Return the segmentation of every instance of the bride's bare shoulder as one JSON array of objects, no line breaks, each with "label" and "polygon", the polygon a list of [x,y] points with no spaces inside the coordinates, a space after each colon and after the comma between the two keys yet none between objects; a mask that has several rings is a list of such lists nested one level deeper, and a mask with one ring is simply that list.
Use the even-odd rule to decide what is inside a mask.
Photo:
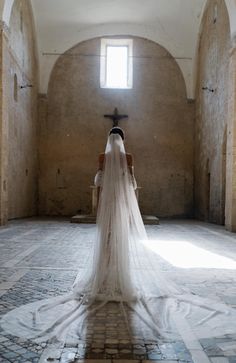
[{"label": "bride's bare shoulder", "polygon": [[100,153],[99,156],[99,169],[101,169],[102,171],[104,162],[105,157],[105,153]]},{"label": "bride's bare shoulder", "polygon": [[132,154],[128,153],[126,153],[127,163],[129,166],[132,166],[133,162],[133,159]]},{"label": "bride's bare shoulder", "polygon": [[99,160],[104,160],[105,156],[105,153],[100,153],[99,156]]}]

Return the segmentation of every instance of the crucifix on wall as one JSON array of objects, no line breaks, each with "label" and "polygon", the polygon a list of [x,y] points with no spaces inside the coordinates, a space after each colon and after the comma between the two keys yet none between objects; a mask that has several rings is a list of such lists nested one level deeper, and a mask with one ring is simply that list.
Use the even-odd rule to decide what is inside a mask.
[{"label": "crucifix on wall", "polygon": [[115,108],[113,114],[105,114],[104,117],[106,118],[110,118],[113,122],[113,127],[119,126],[118,125],[118,124],[121,119],[128,118],[128,115],[122,114],[124,115],[120,114],[119,113],[117,108]]}]

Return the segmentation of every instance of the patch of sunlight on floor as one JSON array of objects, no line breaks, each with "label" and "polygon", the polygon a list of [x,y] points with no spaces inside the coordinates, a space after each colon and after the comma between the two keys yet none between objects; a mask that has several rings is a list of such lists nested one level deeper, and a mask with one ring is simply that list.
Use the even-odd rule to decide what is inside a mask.
[{"label": "patch of sunlight on floor", "polygon": [[198,268],[221,269],[227,269],[232,270],[236,269],[236,261],[196,246],[190,242],[178,240],[178,241],[170,240],[172,241],[164,240],[147,240],[143,242],[146,247],[157,254],[171,264],[176,267],[185,268]]}]

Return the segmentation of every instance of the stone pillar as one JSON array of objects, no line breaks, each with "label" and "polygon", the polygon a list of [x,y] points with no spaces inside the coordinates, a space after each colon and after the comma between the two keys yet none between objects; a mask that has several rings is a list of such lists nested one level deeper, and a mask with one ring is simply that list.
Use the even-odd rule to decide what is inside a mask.
[{"label": "stone pillar", "polygon": [[38,124],[37,131],[38,135],[39,165],[41,165],[41,168],[38,173],[38,202],[37,211],[39,215],[44,215],[47,208],[47,197],[45,185],[45,180],[44,176],[41,171],[44,169],[45,152],[44,147],[44,140],[47,139],[48,129],[47,121],[48,117],[48,100],[46,94],[38,94]]},{"label": "stone pillar", "polygon": [[230,53],[229,74],[229,86],[228,113],[227,142],[226,157],[226,193],[225,216],[225,224],[227,229],[233,232],[236,232],[236,43],[235,46],[231,49]]},{"label": "stone pillar", "polygon": [[6,224],[8,220],[8,179],[7,175],[8,169],[8,106],[9,108],[8,99],[8,86],[7,82],[9,82],[8,76],[9,62],[7,54],[8,54],[8,44],[9,30],[5,23],[1,22],[0,25],[0,84],[0,225]]}]

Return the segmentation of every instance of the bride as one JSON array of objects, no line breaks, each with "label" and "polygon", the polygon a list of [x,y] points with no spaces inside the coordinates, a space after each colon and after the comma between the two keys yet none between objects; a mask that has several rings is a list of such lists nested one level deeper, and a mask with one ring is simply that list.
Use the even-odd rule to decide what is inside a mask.
[{"label": "bride", "polygon": [[217,336],[229,333],[236,333],[235,322],[236,314],[234,310],[224,304],[196,296],[171,282],[164,277],[155,261],[153,256],[146,247],[148,240],[139,209],[135,193],[135,182],[132,166],[132,158],[125,151],[123,140],[124,136],[123,132],[120,128],[116,127],[110,131],[104,155],[100,157],[100,170],[95,179],[96,184],[100,187],[100,197],[97,216],[97,229],[94,249],[82,274],[78,278],[69,294],[36,302],[22,306],[7,313],[1,320],[1,325],[8,333],[38,342],[45,341],[64,341],[86,339],[86,320],[109,302],[114,302],[119,305],[126,321],[128,320],[126,315],[128,310],[149,330],[149,338],[158,339],[179,339],[176,323],[180,319],[191,326],[191,330],[199,338]]}]

